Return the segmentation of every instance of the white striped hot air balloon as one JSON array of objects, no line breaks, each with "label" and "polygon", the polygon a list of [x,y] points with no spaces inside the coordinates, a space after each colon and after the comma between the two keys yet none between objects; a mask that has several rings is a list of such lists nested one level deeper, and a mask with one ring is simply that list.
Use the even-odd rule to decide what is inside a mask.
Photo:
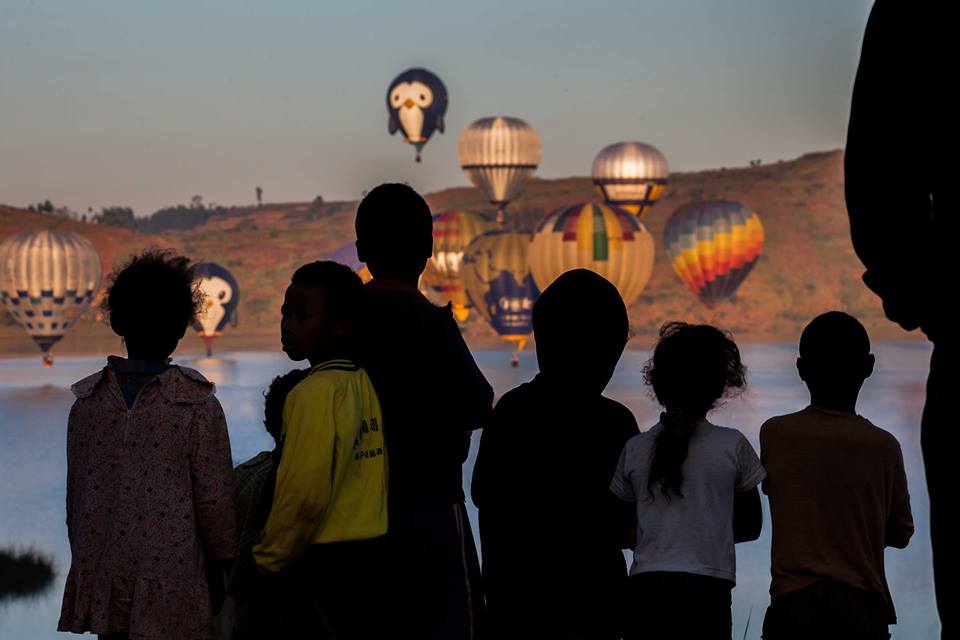
[{"label": "white striped hot air balloon", "polygon": [[44,354],[44,366],[52,365],[51,349],[79,319],[90,305],[101,283],[102,269],[100,256],[90,241],[75,233],[59,230],[40,230],[17,233],[0,243],[0,298],[15,321],[22,326]]},{"label": "white striped hot air balloon", "polygon": [[517,118],[502,116],[477,119],[462,132],[458,141],[458,160],[461,167],[473,184],[483,190],[488,200],[498,208],[497,221],[502,223],[505,207],[521,193],[525,182],[535,171],[541,159],[541,142],[538,134],[529,124]]},{"label": "white striped hot air balloon", "polygon": [[663,154],[654,146],[638,142],[620,142],[608,146],[601,150],[594,159],[591,172],[594,184],[607,203],[626,209],[641,218],[657,201],[663,194],[669,173],[667,161]]}]

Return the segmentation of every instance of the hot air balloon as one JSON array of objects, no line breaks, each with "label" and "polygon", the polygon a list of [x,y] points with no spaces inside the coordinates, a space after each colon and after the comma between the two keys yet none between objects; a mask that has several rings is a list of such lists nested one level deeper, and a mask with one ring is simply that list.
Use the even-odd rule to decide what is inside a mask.
[{"label": "hot air balloon", "polygon": [[671,215],[664,231],[664,245],[671,258],[673,268],[683,282],[706,306],[711,307],[720,301],[732,297],[755,264],[762,250],[764,239],[764,231],[758,215],[741,203],[729,201],[702,201],[683,205]]},{"label": "hot air balloon", "polygon": [[640,296],[652,273],[654,262],[654,240],[643,224],[628,212],[618,208],[586,202],[563,208],[549,215],[541,221],[533,235],[529,251],[529,262],[532,274],[539,289],[544,290],[561,274],[571,269],[584,268],[598,273],[616,286],[628,307]]},{"label": "hot air balloon", "polygon": [[367,267],[365,263],[361,262],[358,257],[355,242],[350,242],[335,250],[328,256],[328,260],[342,264],[351,268],[360,276],[362,281],[366,283],[372,279],[372,275]]},{"label": "hot air balloon", "polygon": [[415,146],[416,152],[416,162],[421,162],[421,150],[436,130],[443,134],[445,128],[444,119],[448,104],[448,94],[443,82],[434,73],[422,68],[410,68],[399,75],[391,82],[387,91],[386,100],[388,115],[388,130],[391,135],[402,129],[405,141]]},{"label": "hot air balloon", "polygon": [[430,297],[443,305],[448,301],[452,303],[454,315],[463,323],[469,315],[470,303],[460,276],[464,251],[473,239],[493,229],[494,225],[484,216],[464,211],[452,211],[435,215],[433,219],[433,253],[425,269],[423,281],[432,291]]},{"label": "hot air balloon", "polygon": [[626,209],[641,218],[656,202],[663,194],[669,173],[666,159],[658,149],[648,144],[637,142],[620,142],[608,146],[599,152],[593,161],[592,174],[594,184],[607,203]]},{"label": "hot air balloon", "polygon": [[47,368],[53,364],[51,349],[76,322],[90,305],[101,283],[102,271],[100,256],[90,241],[78,234],[60,230],[23,231],[0,242],[0,298],[15,321],[24,328],[44,354],[43,361]]},{"label": "hot air balloon", "polygon": [[197,315],[193,323],[194,328],[205,343],[208,357],[212,356],[212,345],[215,338],[221,336],[224,328],[229,324],[233,326],[237,326],[237,308],[239,301],[239,289],[237,281],[230,271],[218,264],[204,261],[195,266],[195,277],[198,282],[198,286],[204,297],[202,309]]},{"label": "hot air balloon", "polygon": [[490,324],[501,338],[516,345],[516,349],[512,363],[518,363],[518,353],[523,349],[532,330],[532,314],[533,306],[540,293],[529,270],[528,253],[530,238],[528,234],[502,231],[497,230],[481,235],[474,239],[464,251],[461,275],[469,300],[478,311]]},{"label": "hot air balloon", "polygon": [[529,124],[517,118],[498,116],[479,119],[470,124],[461,134],[458,143],[458,159],[462,169],[474,185],[482,189],[490,202],[498,208],[497,223],[503,223],[504,210],[508,203],[517,197],[522,190],[524,183],[535,171],[541,158],[541,145],[539,135]]}]

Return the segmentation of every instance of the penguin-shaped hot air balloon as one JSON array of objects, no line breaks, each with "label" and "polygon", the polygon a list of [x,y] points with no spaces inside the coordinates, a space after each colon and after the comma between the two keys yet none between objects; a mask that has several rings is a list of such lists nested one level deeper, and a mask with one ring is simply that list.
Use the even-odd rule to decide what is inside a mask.
[{"label": "penguin-shaped hot air balloon", "polygon": [[424,68],[411,68],[398,75],[390,84],[386,97],[388,113],[388,128],[391,135],[402,129],[405,140],[416,147],[416,161],[421,162],[420,152],[435,131],[444,132],[445,128],[444,118],[448,103],[448,94],[445,86],[438,76]]},{"label": "penguin-shaped hot air balloon", "polygon": [[239,301],[239,287],[236,279],[230,271],[218,264],[210,262],[202,262],[195,266],[194,272],[198,287],[204,298],[202,308],[194,320],[193,325],[198,334],[206,344],[208,357],[212,356],[212,345],[215,338],[222,335],[222,330],[229,324],[237,326],[237,308]]}]

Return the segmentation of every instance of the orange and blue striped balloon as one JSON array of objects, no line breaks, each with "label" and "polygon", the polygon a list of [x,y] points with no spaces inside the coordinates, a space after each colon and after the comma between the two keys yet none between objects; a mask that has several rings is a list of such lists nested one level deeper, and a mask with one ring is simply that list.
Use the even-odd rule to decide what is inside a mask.
[{"label": "orange and blue striped balloon", "polygon": [[664,246],[671,259],[672,267],[683,282],[708,308],[722,300],[731,298],[755,265],[762,251],[764,239],[764,231],[758,214],[739,202],[717,200],[688,203],[678,208],[667,222],[664,232]]}]

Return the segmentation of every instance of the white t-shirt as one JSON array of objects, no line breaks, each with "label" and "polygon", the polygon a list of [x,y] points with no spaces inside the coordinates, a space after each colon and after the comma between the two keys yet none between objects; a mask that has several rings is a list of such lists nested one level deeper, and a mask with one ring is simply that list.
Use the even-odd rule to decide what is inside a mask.
[{"label": "white t-shirt", "polygon": [[683,468],[682,498],[671,494],[668,500],[656,486],[652,500],[648,491],[648,478],[651,459],[657,435],[664,427],[659,423],[649,430],[633,437],[625,444],[610,489],[623,500],[636,502],[637,540],[630,575],[655,571],[688,573],[719,578],[735,582],[736,564],[733,531],[734,493],[752,490],[763,480],[766,474],[754,449],[743,435],[735,429],[718,427],[703,419],[693,431]]}]

